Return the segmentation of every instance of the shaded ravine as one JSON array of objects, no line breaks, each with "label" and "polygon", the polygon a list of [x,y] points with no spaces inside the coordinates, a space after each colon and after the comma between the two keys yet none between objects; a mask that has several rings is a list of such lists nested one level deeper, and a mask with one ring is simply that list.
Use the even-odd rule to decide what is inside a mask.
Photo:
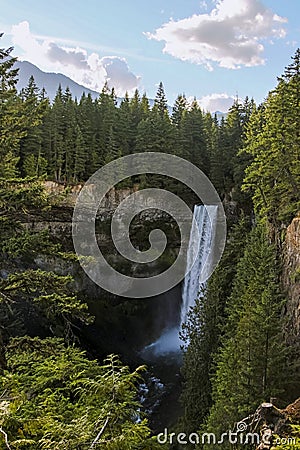
[{"label": "shaded ravine", "polygon": [[[149,368],[146,380],[146,394],[143,399],[143,406],[150,418],[151,427],[155,433],[161,432],[164,428],[174,425],[180,414],[181,406],[179,400],[181,389],[181,382],[180,369],[182,361],[180,330],[187,319],[189,310],[194,306],[196,298],[205,286],[207,275],[210,271],[211,257],[214,240],[215,224],[217,217],[217,206],[211,206],[195,205],[194,213],[187,253],[186,274],[182,288],[182,295],[181,310],[176,323],[170,322],[161,335],[155,342],[147,346],[141,351],[140,355],[145,361]],[[149,383],[147,388],[147,378]]]}]

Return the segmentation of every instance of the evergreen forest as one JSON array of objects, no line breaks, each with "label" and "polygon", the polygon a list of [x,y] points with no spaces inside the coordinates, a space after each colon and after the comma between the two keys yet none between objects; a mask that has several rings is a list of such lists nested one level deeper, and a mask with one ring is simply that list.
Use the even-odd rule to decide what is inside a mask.
[{"label": "evergreen forest", "polygon": [[[125,95],[118,107],[114,90],[105,85],[96,100],[84,94],[78,99],[58,85],[54,101],[50,102],[44,89],[39,89],[32,76],[21,93],[16,90],[18,75],[11,47],[0,51],[0,319],[0,449],[18,450],[61,449],[142,450],[161,449],[256,448],[255,446],[224,443],[213,446],[204,442],[160,444],[140,401],[139,389],[148,368],[116,353],[109,343],[115,327],[121,326],[113,312],[118,310],[130,320],[131,314],[146,314],[136,303],[122,303],[115,299],[110,326],[95,319],[88,292],[80,290],[73,271],[62,271],[61,267],[72,267],[79,263],[70,242],[47,228],[36,229],[28,225],[43,216],[44,222],[62,212],[61,199],[52,195],[45,187],[47,180],[63,186],[66,192],[75,186],[82,185],[99,168],[119,157],[141,152],[161,152],[173,154],[191,162],[205,173],[217,190],[226,211],[228,226],[227,244],[222,259],[197,301],[181,331],[183,357],[181,369],[180,411],[169,432],[178,433],[214,433],[219,436],[256,411],[259,405],[272,399],[281,410],[300,397],[299,333],[296,322],[288,321],[291,315],[286,286],[299,286],[300,267],[293,272],[284,287],[284,252],[287,229],[293,220],[300,216],[300,48],[294,54],[263,103],[258,105],[250,98],[236,99],[226,116],[220,118],[202,110],[196,100],[190,101],[181,93],[170,108],[161,82],[152,107],[146,95],[137,90],[132,97]],[[172,191],[193,204],[193,195],[170,180],[145,174],[124,180],[120,188],[143,188],[154,185]],[[297,443],[277,445],[279,449],[300,449],[300,407],[298,419],[291,422],[289,435],[295,437]],[[94,350],[87,336],[96,325],[102,329],[102,352]],[[108,310],[110,300],[103,295],[98,306],[104,313]]]}]

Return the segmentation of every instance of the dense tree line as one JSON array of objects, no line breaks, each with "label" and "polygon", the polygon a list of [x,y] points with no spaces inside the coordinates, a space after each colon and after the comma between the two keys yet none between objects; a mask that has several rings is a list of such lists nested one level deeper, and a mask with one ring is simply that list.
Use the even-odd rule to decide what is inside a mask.
[{"label": "dense tree line", "polygon": [[[289,386],[297,382],[282,335],[281,309],[285,299],[280,290],[280,252],[273,235],[282,237],[284,228],[299,211],[300,149],[299,135],[300,99],[300,49],[296,52],[293,61],[263,104],[257,107],[252,100],[235,101],[226,118],[220,119],[202,111],[196,101],[189,103],[184,95],[179,95],[170,114],[162,83],[159,88],[152,108],[146,95],[136,91],[131,99],[127,94],[118,107],[114,91],[105,86],[95,101],[88,95],[74,100],[68,88],[64,93],[59,86],[54,101],[50,102],[45,91],[38,89],[32,77],[20,94],[16,90],[17,73],[10,49],[0,49],[0,199],[1,255],[0,304],[0,383],[3,394],[0,398],[0,448],[76,448],[86,442],[100,441],[103,449],[150,449],[156,446],[146,422],[136,421],[135,414],[139,407],[136,401],[136,385],[140,369],[131,373],[114,355],[101,365],[89,359],[75,344],[78,340],[77,332],[81,325],[92,321],[85,301],[74,288],[72,277],[38,269],[33,258],[41,254],[63,259],[74,259],[75,255],[66,253],[46,232],[34,233],[24,227],[21,222],[34,209],[51,210],[51,202],[39,180],[48,179],[66,183],[83,182],[103,165],[120,156],[147,151],[168,152],[190,160],[208,175],[226,204],[233,199],[238,205],[234,226],[230,226],[228,242],[222,261],[199,298],[183,330],[185,348],[183,369],[184,385],[182,399],[184,413],[179,425],[181,431],[212,430],[217,433],[225,431],[271,396],[287,399]],[[147,176],[128,181],[147,185]],[[40,328],[34,331],[36,317]]]},{"label": "dense tree line", "polygon": [[[240,191],[239,187],[243,178],[243,157],[236,154],[244,138],[244,129],[256,104],[247,98],[243,103],[236,99],[226,119],[220,120],[201,110],[196,100],[189,103],[184,95],[178,96],[170,113],[162,83],[160,83],[152,109],[146,95],[141,95],[137,90],[131,99],[126,94],[118,107],[115,92],[105,85],[97,99],[93,100],[91,96],[83,94],[79,100],[73,98],[68,88],[63,92],[60,86],[52,103],[48,99],[44,90],[37,87],[33,78],[29,79],[28,85],[18,94],[14,88],[17,77],[17,72],[11,69],[9,98],[4,104],[18,114],[21,110],[24,119],[18,133],[14,130],[14,143],[4,137],[12,130],[7,120],[15,120],[8,109],[2,124],[2,151],[8,165],[2,164],[2,177],[8,177],[14,174],[23,177],[42,177],[64,183],[78,183],[86,180],[100,167],[116,158],[137,152],[154,151],[171,153],[189,160],[205,172],[223,197],[227,194]],[[11,58],[4,63],[13,66],[14,59]],[[134,181],[143,182],[142,177]]]},{"label": "dense tree line", "polygon": [[[35,231],[26,226],[33,214],[51,213],[52,201],[38,178],[45,175],[49,163],[58,179],[66,172],[73,177],[75,169],[79,171],[81,161],[79,151],[77,160],[71,161],[63,142],[73,143],[78,150],[82,138],[75,124],[75,138],[70,130],[64,129],[65,135],[58,133],[59,126],[66,126],[67,119],[59,125],[57,109],[63,109],[71,121],[73,104],[70,98],[57,101],[49,113],[49,103],[42,92],[40,95],[32,79],[20,96],[16,91],[17,71],[13,69],[14,59],[10,57],[11,49],[0,49],[0,177],[0,275],[0,448],[4,450],[27,449],[90,449],[94,448],[113,449],[156,449],[158,445],[151,433],[147,420],[141,413],[137,394],[143,367],[132,370],[122,364],[117,356],[111,355],[102,362],[96,361],[81,348],[80,329],[93,321],[85,298],[76,288],[73,277],[54,270],[41,270],[36,262],[37,256],[58,261],[76,262],[76,255],[65,251],[59,242],[45,230]],[[48,112],[54,124],[53,133],[45,131],[45,118]],[[46,155],[43,148],[44,136],[50,139],[48,143],[55,153]]]},{"label": "dense tree line", "polygon": [[[184,412],[178,427],[188,433],[196,431],[215,433],[218,437],[229,430],[236,430],[236,424],[245,417],[254,412],[259,404],[275,397],[281,406],[295,399],[289,395],[300,395],[298,369],[299,355],[295,349],[289,349],[283,335],[283,306],[286,300],[281,287],[281,251],[286,227],[300,210],[300,144],[299,140],[300,94],[300,50],[297,51],[292,61],[278,81],[278,85],[260,106],[253,105],[244,130],[236,135],[237,146],[232,156],[239,159],[239,163],[234,165],[234,173],[238,182],[234,188],[251,194],[255,216],[241,217],[239,223],[230,228],[226,249],[220,265],[210,279],[206,288],[200,295],[183,329],[184,339],[188,344],[185,351],[183,369],[184,383],[182,397]],[[233,448],[229,443],[224,442],[219,448]],[[280,448],[300,448],[298,445],[284,445]],[[299,436],[299,425],[295,430],[295,437]]]},{"label": "dense tree line", "polygon": [[298,49],[292,59],[292,63],[287,67],[283,75],[278,80],[278,85],[269,95],[267,99],[252,115],[246,138],[245,152],[252,156],[252,162],[246,170],[246,176],[242,190],[251,190],[255,208],[257,214],[266,216],[277,228],[282,222],[286,224],[300,209],[299,193],[300,189],[300,65],[300,49]]}]

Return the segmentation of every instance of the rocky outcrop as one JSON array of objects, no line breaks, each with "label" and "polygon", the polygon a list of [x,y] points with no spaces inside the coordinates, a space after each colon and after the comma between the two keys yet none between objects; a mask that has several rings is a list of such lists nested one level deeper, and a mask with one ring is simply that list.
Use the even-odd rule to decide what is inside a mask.
[{"label": "rocky outcrop", "polygon": [[286,236],[283,248],[283,260],[282,283],[284,291],[287,296],[287,302],[284,310],[286,321],[285,333],[288,342],[291,344],[299,345],[300,337],[300,216],[295,218],[287,229]]},{"label": "rocky outcrop", "polygon": [[[181,289],[179,285],[175,287],[170,291],[149,299],[129,299],[115,296],[97,286],[85,273],[77,262],[70,258],[63,259],[54,255],[42,255],[38,254],[31,263],[34,267],[64,275],[70,274],[74,279],[74,287],[87,302],[91,313],[95,318],[95,323],[87,328],[81,331],[83,337],[92,347],[97,349],[98,354],[104,355],[115,352],[129,358],[133,357],[135,351],[139,350],[159,337],[163,329],[178,322],[179,318],[181,297]],[[111,236],[111,220],[116,208],[121,202],[135,191],[135,187],[125,189],[112,189],[103,200],[98,210],[96,217],[95,231],[98,244],[105,258],[117,271],[138,277],[147,277],[156,275],[167,269],[176,258],[181,244],[180,234],[173,219],[162,210],[157,209],[152,205],[134,218],[130,226],[130,238],[134,247],[143,250],[149,248],[149,235],[152,230],[158,228],[164,231],[168,240],[167,246],[161,258],[147,264],[140,264],[133,261],[127,261],[117,250]],[[34,209],[24,212],[18,211],[18,220],[26,229],[36,232],[47,230],[53,239],[54,243],[59,243],[65,252],[73,252],[72,235],[72,226],[73,208],[82,187],[78,185],[68,186],[53,182],[46,182],[46,189],[52,199],[52,207],[48,209]],[[92,187],[90,192],[92,198],[93,192]]]},{"label": "rocky outcrop", "polygon": [[[67,185],[60,183],[52,181],[45,181],[44,186],[47,193],[55,199],[61,205],[72,207],[74,206],[81,190],[83,188],[83,184]],[[114,210],[119,204],[122,201],[127,197],[138,190],[139,186],[135,184],[132,188],[115,189],[114,187],[108,192],[103,200],[100,205],[100,209],[109,210]],[[87,190],[93,191],[93,185],[86,186]]]},{"label": "rocky outcrop", "polygon": [[[147,201],[144,210],[135,216],[131,222],[129,228],[120,228],[117,235],[112,240],[111,224],[112,216],[116,214],[116,222],[122,221],[122,216],[116,210],[120,203],[131,196],[133,207],[136,200],[134,194],[138,188],[138,184],[132,187],[119,189],[112,188],[105,196],[99,205],[96,216],[95,229],[96,239],[103,255],[114,268],[121,273],[125,270],[128,276],[145,277],[157,275],[168,268],[176,259],[182,243],[181,235],[174,219],[162,209],[157,209],[154,201]],[[73,252],[72,233],[73,210],[83,185],[78,184],[66,186],[62,183],[46,181],[44,186],[51,199],[52,208],[43,210],[34,209],[25,213],[19,212],[19,219],[25,228],[33,232],[39,232],[47,230],[56,243],[61,244],[64,251]],[[152,230],[157,228],[162,230],[167,238],[167,245],[162,256],[146,264],[141,264],[126,259],[118,251],[115,244],[116,239],[122,241],[129,236],[133,246],[141,251],[149,248],[149,236]],[[83,287],[89,291],[94,291],[92,281],[87,285],[87,279],[76,273],[77,264],[63,261],[56,257],[47,255],[39,255],[34,259],[37,266],[44,270],[49,270],[64,274],[71,273],[82,286],[77,286],[79,291]],[[85,193],[86,209],[82,208],[82,221],[86,220],[85,212],[89,212],[89,206],[95,204],[97,191],[93,185],[88,185]]]},{"label": "rocky outcrop", "polygon": [[299,448],[297,444],[299,441],[299,433],[293,431],[293,426],[300,424],[300,397],[296,401],[289,405],[284,409],[279,409],[271,403],[263,404],[259,407],[256,413],[260,419],[262,424],[260,430],[260,444],[257,448],[257,450],[263,450],[272,449],[278,445],[283,444],[289,444],[288,448]]},{"label": "rocky outcrop", "polygon": [[[293,432],[293,426],[300,424],[300,397],[297,400],[283,409],[278,409],[270,400],[270,403],[262,403],[255,412],[236,424],[235,431],[239,438],[240,436],[240,442],[244,444],[251,442],[257,444],[256,450],[270,450],[279,445],[288,443],[293,444],[299,441],[299,434]],[[300,448],[295,446],[286,448]]]}]

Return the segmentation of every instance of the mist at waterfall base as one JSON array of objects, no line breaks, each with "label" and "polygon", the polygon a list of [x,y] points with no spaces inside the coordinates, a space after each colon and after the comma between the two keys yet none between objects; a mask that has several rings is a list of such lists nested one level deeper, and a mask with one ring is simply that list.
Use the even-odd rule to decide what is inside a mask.
[{"label": "mist at waterfall base", "polygon": [[144,357],[158,357],[166,355],[180,355],[182,342],[180,338],[180,332],[182,324],[186,322],[189,310],[194,306],[199,293],[205,286],[206,274],[210,268],[210,254],[213,248],[214,230],[215,224],[217,217],[217,206],[207,205],[195,205],[191,230],[187,252],[186,275],[183,283],[180,322],[174,326],[167,327],[157,341],[147,346],[142,352]]}]

